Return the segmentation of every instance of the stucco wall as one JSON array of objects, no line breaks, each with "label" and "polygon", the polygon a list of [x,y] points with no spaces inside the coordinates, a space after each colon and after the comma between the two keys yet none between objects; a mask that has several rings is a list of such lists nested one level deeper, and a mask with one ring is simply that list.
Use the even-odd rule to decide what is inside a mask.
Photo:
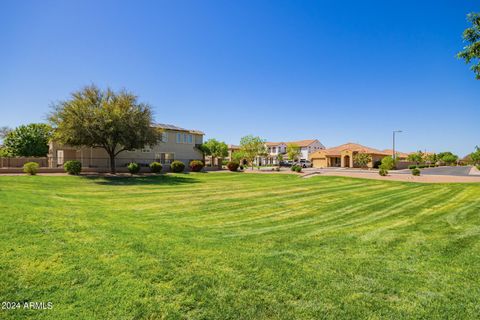
[{"label": "stucco wall", "polygon": [[[125,151],[121,152],[116,158],[116,165],[119,167],[125,166],[131,162],[136,162],[142,165],[147,165],[153,161],[169,162],[173,160],[179,160],[188,165],[189,161],[197,159],[201,160],[203,156],[201,152],[194,146],[203,143],[203,135],[192,134],[192,141],[182,139],[184,134],[189,134],[189,133],[177,131],[166,131],[166,141],[159,142],[153,146],[146,146],[143,150]],[[51,167],[58,167],[57,150],[64,150],[64,162],[70,160],[81,160],[84,167],[96,167],[100,168],[109,166],[109,157],[106,151],[100,148],[74,148],[54,143],[50,143],[49,156]],[[181,134],[181,142],[177,144],[177,133]]]}]

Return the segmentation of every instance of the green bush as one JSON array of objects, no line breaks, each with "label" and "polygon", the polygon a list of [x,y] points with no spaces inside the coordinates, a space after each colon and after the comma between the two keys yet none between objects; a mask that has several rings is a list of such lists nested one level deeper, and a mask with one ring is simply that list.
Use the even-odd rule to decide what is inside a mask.
[{"label": "green bush", "polygon": [[149,164],[150,169],[152,173],[161,173],[162,169],[163,168],[161,163],[157,162],[153,162]]},{"label": "green bush", "polygon": [[391,156],[385,156],[381,161],[380,169],[381,168],[388,170],[391,170],[395,168],[395,162]]},{"label": "green bush", "polygon": [[298,167],[302,168],[298,165],[292,165],[291,167],[291,171],[296,172]]},{"label": "green bush", "polygon": [[231,171],[237,171],[239,166],[239,163],[235,161],[231,161],[227,163],[227,168]]},{"label": "green bush", "polygon": [[409,164],[408,169],[413,170],[411,169],[416,169],[417,167],[417,165],[410,165]]},{"label": "green bush", "polygon": [[296,164],[295,169],[294,171],[298,173],[302,172],[302,167],[298,165],[297,166]]},{"label": "green bush", "polygon": [[127,166],[128,171],[133,175],[133,174],[137,174],[140,170],[140,166],[136,163],[134,162],[130,163]]},{"label": "green bush", "polygon": [[419,165],[418,168],[420,168],[420,169],[428,167],[427,165]]},{"label": "green bush", "polygon": [[477,164],[476,167],[479,171],[480,169],[480,164]]},{"label": "green bush", "polygon": [[180,173],[184,171],[185,169],[185,164],[183,162],[176,160],[170,164],[170,168],[172,172],[176,173]]},{"label": "green bush", "polygon": [[36,175],[38,171],[39,165],[38,163],[34,162],[28,162],[24,164],[23,169],[24,173],[26,173],[30,175]]},{"label": "green bush", "polygon": [[192,160],[189,164],[190,170],[193,172],[198,172],[202,170],[204,166],[204,163],[202,161],[198,160]]},{"label": "green bush", "polygon": [[388,174],[388,170],[384,169],[385,168],[380,168],[379,173],[380,176],[387,176]]},{"label": "green bush", "polygon": [[416,176],[420,176],[420,170],[417,168],[411,170],[412,175]]},{"label": "green bush", "polygon": [[82,165],[80,161],[76,160],[69,160],[71,161],[66,161],[64,164],[64,171],[71,175],[79,175],[82,169]]}]

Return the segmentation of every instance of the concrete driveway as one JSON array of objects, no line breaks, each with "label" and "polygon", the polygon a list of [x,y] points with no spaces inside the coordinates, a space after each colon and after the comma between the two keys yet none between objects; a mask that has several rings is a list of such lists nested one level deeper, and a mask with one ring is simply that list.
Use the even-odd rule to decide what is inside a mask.
[{"label": "concrete driveway", "polygon": [[[457,166],[453,167],[447,166],[442,167],[428,168],[420,169],[422,175],[438,175],[459,176],[469,176],[470,171],[472,167],[470,166]],[[403,169],[405,170],[392,170],[391,173],[406,174],[411,174],[411,170],[407,169]]]}]

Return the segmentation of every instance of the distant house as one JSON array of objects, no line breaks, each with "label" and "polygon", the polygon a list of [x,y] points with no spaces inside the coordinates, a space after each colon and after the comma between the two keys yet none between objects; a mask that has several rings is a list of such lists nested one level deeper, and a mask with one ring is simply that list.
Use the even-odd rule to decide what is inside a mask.
[{"label": "distant house", "polygon": [[[408,159],[409,153],[401,152],[397,150],[395,150],[396,158],[397,160],[404,161]],[[392,156],[393,156],[393,149],[386,149],[382,151]]]},{"label": "distant house", "polygon": [[228,160],[232,161],[232,157],[233,153],[240,151],[241,147],[237,145],[229,144],[228,145]]},{"label": "distant house", "polygon": [[[167,124],[155,124],[156,127],[162,130],[161,140],[155,146],[146,146],[142,149],[133,150],[121,152],[116,159],[116,164],[119,169],[131,162],[136,162],[143,166],[155,161],[165,164],[169,164],[175,160],[183,161],[187,166],[190,160],[203,159],[203,154],[198,148],[203,142],[204,133],[200,131],[187,129]],[[51,141],[49,147],[49,153],[48,155],[50,167],[58,167],[63,165],[65,161],[72,160],[77,160],[81,161],[83,167],[100,168],[109,168],[109,159],[108,155],[104,149],[97,148],[75,147],[62,145],[57,142]]]},{"label": "distant house", "polygon": [[311,154],[310,157],[313,167],[317,168],[332,167],[354,167],[354,154],[361,153],[369,154],[372,159],[368,165],[370,168],[374,167],[375,163],[381,161],[385,157],[391,155],[389,153],[369,147],[354,143],[349,143],[338,146],[317,151]]},{"label": "distant house", "polygon": [[267,156],[263,157],[259,157],[256,161],[258,164],[267,165],[277,165],[279,156],[280,154],[287,161],[287,148],[289,144],[297,145],[300,149],[300,153],[299,160],[308,160],[310,155],[311,154],[319,150],[325,149],[324,145],[320,141],[316,139],[312,139],[310,140],[305,140],[285,142],[266,142],[265,145],[267,152]]}]

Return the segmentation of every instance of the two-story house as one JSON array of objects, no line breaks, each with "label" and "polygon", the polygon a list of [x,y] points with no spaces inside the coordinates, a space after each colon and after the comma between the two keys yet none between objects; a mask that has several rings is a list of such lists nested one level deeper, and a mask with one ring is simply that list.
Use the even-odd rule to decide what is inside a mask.
[{"label": "two-story house", "polygon": [[310,155],[311,154],[319,150],[325,149],[325,146],[316,139],[310,140],[305,140],[285,142],[266,142],[265,145],[267,153],[267,157],[260,157],[256,160],[257,164],[264,165],[278,165],[278,160],[280,154],[284,160],[287,160],[287,148],[289,144],[297,145],[300,149],[300,153],[299,160],[308,160]]},{"label": "two-story house", "polygon": [[[202,159],[204,154],[198,148],[203,142],[204,133],[200,131],[181,128],[173,125],[165,124],[155,124],[154,126],[162,130],[161,138],[159,142],[153,146],[146,146],[142,149],[132,150],[121,152],[116,158],[116,164],[117,168],[125,167],[129,162],[135,162],[145,166],[154,161],[167,165],[176,160],[182,161],[187,165],[191,160]],[[49,153],[48,155],[50,167],[58,167],[63,165],[65,161],[72,160],[78,160],[82,162],[82,167],[88,168],[109,169],[109,157],[105,150],[100,148],[74,147],[62,145],[52,140],[49,145]]]}]

